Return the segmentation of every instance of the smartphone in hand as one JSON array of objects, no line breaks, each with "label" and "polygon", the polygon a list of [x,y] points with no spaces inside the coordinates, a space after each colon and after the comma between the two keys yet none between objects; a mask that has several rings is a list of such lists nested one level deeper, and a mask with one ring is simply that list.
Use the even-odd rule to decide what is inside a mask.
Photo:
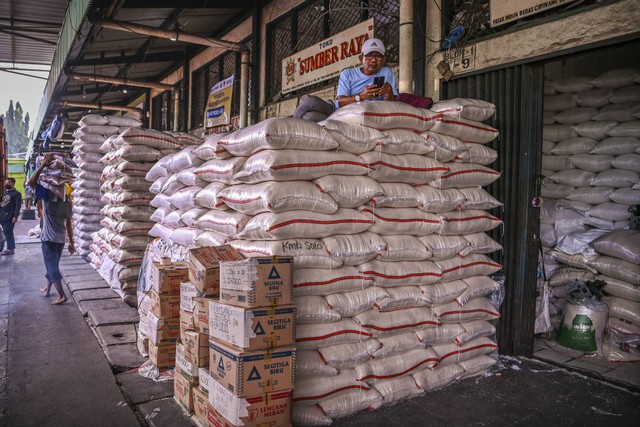
[{"label": "smartphone in hand", "polygon": [[383,76],[376,76],[378,77],[374,77],[374,86],[375,84],[377,88],[381,88],[384,84],[385,80],[385,77]]}]

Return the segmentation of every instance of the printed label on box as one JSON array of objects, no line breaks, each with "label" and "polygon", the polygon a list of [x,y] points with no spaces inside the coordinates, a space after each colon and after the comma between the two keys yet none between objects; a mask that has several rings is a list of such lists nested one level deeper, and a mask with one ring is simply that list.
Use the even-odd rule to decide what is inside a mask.
[{"label": "printed label on box", "polygon": [[251,290],[258,278],[255,260],[250,258],[242,261],[228,261],[220,264],[220,284],[221,288],[236,290]]}]

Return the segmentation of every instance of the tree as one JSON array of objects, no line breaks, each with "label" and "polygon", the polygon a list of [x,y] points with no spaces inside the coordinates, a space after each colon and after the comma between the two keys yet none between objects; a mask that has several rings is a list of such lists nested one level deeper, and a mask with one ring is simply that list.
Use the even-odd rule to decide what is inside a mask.
[{"label": "tree", "polygon": [[20,153],[26,151],[29,143],[29,139],[28,135],[30,118],[28,113],[23,117],[24,112],[19,102],[17,101],[14,109],[13,100],[10,100],[9,107],[4,118],[6,133],[6,137],[8,144],[8,154]]}]

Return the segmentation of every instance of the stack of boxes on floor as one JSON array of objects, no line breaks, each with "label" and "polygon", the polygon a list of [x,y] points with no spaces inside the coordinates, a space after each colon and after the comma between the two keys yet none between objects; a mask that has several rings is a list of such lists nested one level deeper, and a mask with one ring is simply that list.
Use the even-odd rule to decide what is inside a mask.
[{"label": "stack of boxes on floor", "polygon": [[205,426],[289,425],[291,421],[291,402],[295,365],[295,351],[292,346],[295,338],[295,308],[292,304],[291,269],[291,257],[270,257],[246,259],[230,246],[192,248],[189,255],[189,282],[182,284],[180,322],[181,342],[177,344],[174,384],[175,398],[188,412],[193,412],[193,423]]},{"label": "stack of boxes on floor", "polygon": [[[559,327],[570,286],[575,281],[601,280],[607,284],[603,289],[609,297],[609,326],[615,338],[612,347],[630,348],[621,336],[631,336],[640,332],[640,268],[637,257],[630,255],[638,252],[639,233],[627,230],[631,216],[630,207],[640,203],[640,70],[621,69],[606,72],[594,78],[578,77],[546,82],[545,90],[542,173],[544,177],[542,191],[544,202],[541,211],[541,237],[544,249],[544,270],[548,281],[539,283],[541,294],[548,294],[548,300],[540,300],[540,312],[543,316],[547,311],[543,306],[548,305],[549,321],[539,321],[536,332],[546,332]],[[629,360],[621,353],[613,350],[608,357],[614,360]]]},{"label": "stack of boxes on floor", "polygon": [[198,180],[206,181],[190,188],[196,206],[181,214],[184,224],[174,228],[156,224],[157,237],[186,246],[228,244],[246,257],[289,256],[294,258],[294,301],[298,308],[296,389],[293,397],[295,423],[319,425],[366,408],[389,404],[477,373],[496,363],[489,354],[498,348],[491,338],[496,328],[489,322],[499,317],[496,300],[487,298],[500,290],[500,284],[488,277],[502,268],[487,255],[502,248],[485,233],[499,226],[502,222],[487,211],[502,205],[482,188],[499,178],[500,174],[488,167],[498,156],[487,144],[497,137],[497,131],[483,122],[495,113],[495,106],[484,101],[461,99],[436,104],[433,111],[393,102],[358,103],[341,109],[321,124],[290,118],[272,118],[228,135],[213,136],[193,153],[204,162],[192,171]]}]

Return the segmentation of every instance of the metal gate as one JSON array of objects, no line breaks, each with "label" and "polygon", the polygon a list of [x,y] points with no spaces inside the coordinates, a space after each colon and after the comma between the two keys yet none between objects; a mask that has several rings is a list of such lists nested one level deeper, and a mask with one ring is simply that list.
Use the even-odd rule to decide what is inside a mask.
[{"label": "metal gate", "polygon": [[544,67],[542,63],[508,67],[453,79],[443,84],[442,92],[444,100],[458,97],[482,99],[494,103],[497,108],[497,115],[488,123],[499,130],[501,136],[491,143],[490,147],[498,151],[498,161],[490,166],[503,173],[501,178],[486,189],[505,205],[499,215],[504,222],[504,227],[493,230],[492,237],[503,245],[504,251],[493,255],[504,267],[505,279],[505,299],[501,310],[502,316],[498,324],[498,340],[502,354],[531,356],[533,352],[536,294],[537,260],[539,249],[539,211],[531,206],[532,198],[539,194],[539,178],[541,159]]}]

